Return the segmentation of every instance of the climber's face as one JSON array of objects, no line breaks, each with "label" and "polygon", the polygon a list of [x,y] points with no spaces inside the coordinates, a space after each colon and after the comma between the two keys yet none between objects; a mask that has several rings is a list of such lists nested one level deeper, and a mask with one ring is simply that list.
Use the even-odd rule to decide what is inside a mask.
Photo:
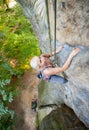
[{"label": "climber's face", "polygon": [[50,59],[47,57],[43,56],[39,56],[38,59],[38,65],[42,68],[51,63]]},{"label": "climber's face", "polygon": [[43,67],[45,64],[47,58],[43,56],[39,56],[38,59],[38,63],[40,67]]}]

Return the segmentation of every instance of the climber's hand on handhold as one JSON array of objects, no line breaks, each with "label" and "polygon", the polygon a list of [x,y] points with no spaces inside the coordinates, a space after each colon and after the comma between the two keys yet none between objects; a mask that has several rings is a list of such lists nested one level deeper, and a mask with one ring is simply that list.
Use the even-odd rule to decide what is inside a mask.
[{"label": "climber's hand on handhold", "polygon": [[79,48],[74,48],[71,53],[72,58],[73,57],[78,53],[79,53],[81,49]]}]

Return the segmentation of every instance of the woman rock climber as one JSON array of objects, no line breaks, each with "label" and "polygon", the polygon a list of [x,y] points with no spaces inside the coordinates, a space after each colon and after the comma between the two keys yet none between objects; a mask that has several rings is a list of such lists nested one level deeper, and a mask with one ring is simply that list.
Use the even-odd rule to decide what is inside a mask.
[{"label": "woman rock climber", "polygon": [[[49,82],[53,82],[57,83],[57,82],[61,84],[63,84],[67,82],[68,82],[68,80],[56,74],[63,72],[68,69],[69,66],[73,58],[80,50],[79,48],[74,48],[70,54],[68,58],[62,67],[55,67],[50,59],[50,57],[54,55],[54,53],[53,51],[51,55],[49,54],[41,54],[43,55],[33,57],[30,62],[31,67],[39,71],[40,73],[39,72],[38,77],[43,79],[44,80],[48,81]],[[60,52],[63,48],[63,46],[60,46],[56,52],[56,53]]]}]

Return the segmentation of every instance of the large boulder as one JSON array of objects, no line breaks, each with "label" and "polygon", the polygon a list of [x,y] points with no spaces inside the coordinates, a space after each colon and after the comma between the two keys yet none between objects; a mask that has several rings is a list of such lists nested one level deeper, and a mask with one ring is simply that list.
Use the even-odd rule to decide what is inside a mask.
[{"label": "large boulder", "polygon": [[[57,108],[57,109],[52,111],[51,113],[44,117],[44,118],[41,122],[39,128],[38,126],[38,130],[89,130],[89,129],[84,126],[82,122],[79,121],[79,120],[74,113],[70,108],[64,105],[61,105],[63,106]],[[50,107],[51,106],[47,107],[50,108]]]},{"label": "large boulder", "polygon": [[[60,54],[57,54],[58,61],[58,65],[61,66],[64,64],[69,54],[73,48],[74,47],[80,47],[81,51],[78,55],[74,57],[72,62],[68,70],[64,73],[63,72],[63,76],[66,76],[68,80],[68,83],[64,85],[42,82],[39,87],[39,105],[41,111],[41,106],[46,106],[51,104],[53,106],[52,109],[45,109],[42,116],[41,117],[41,113],[42,112],[38,111],[40,119],[40,121],[50,112],[54,109],[55,109],[55,106],[58,106],[62,104],[65,104],[72,109],[80,120],[84,123],[86,127],[89,127],[89,99],[88,101],[89,95],[89,72],[88,74],[89,68],[89,18],[89,0],[57,0],[57,5],[56,26],[56,44],[57,42],[56,47],[63,43],[64,47]],[[39,41],[40,48],[43,53],[47,53],[50,52],[50,46],[52,50],[53,48],[54,50],[54,42],[51,42],[51,45],[49,44],[51,40],[52,41],[54,41],[54,25],[55,20],[54,13],[54,2],[53,0],[49,0],[48,3],[49,21],[48,23],[47,6],[45,3],[45,0],[17,0],[23,10],[23,11],[26,16],[30,21],[33,27],[33,29]]]},{"label": "large boulder", "polygon": [[[57,83],[49,83],[42,81],[39,86],[39,106],[51,105],[55,106],[60,106],[62,104],[66,104],[68,106],[73,109],[79,119],[88,127],[89,127],[89,100],[88,102],[89,94],[89,72],[88,74],[89,68],[89,47],[78,46],[81,50],[73,59],[69,68],[64,74],[63,72],[63,76],[66,76],[67,80],[68,78],[68,83],[61,85]],[[57,55],[58,61],[59,66],[62,66],[65,62],[69,54],[73,48],[72,46],[65,44],[63,50],[58,54]]]}]

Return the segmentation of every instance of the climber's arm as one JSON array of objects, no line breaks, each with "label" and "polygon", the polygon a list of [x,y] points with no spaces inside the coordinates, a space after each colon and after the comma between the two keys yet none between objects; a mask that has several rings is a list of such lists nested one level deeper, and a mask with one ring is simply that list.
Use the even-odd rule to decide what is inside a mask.
[{"label": "climber's arm", "polygon": [[71,62],[73,58],[80,50],[79,48],[77,48],[73,49],[73,50],[70,54],[67,60],[63,66],[62,67],[48,68],[44,70],[44,74],[47,75],[53,75],[58,73],[63,72],[69,68],[67,67],[69,67]]},{"label": "climber's arm", "polygon": [[[48,57],[48,58],[54,55],[55,53],[53,50],[52,54],[43,54],[40,56]],[[63,46],[60,46],[56,51],[56,53],[58,53],[62,50]]]}]

